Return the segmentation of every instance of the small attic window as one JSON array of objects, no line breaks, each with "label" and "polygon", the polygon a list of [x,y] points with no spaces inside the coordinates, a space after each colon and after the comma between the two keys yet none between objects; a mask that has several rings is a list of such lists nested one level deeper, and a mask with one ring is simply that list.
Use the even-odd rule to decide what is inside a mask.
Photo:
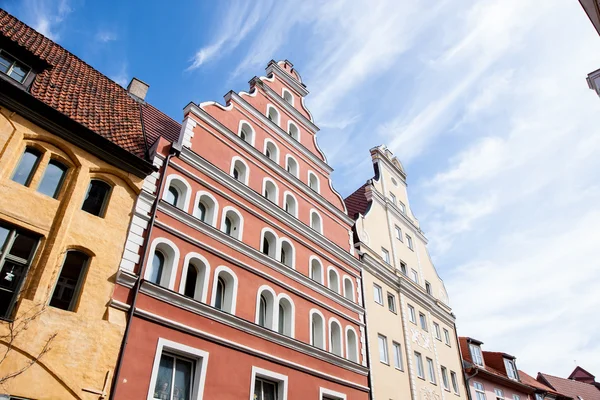
[{"label": "small attic window", "polygon": [[0,50],[0,72],[8,76],[13,79],[19,83],[24,84],[27,77],[30,73],[31,69],[7,53],[3,50]]}]

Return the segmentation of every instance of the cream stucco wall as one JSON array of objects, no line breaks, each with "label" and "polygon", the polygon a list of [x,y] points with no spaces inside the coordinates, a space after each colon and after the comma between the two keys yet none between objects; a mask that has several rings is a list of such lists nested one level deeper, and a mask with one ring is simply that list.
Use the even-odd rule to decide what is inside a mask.
[{"label": "cream stucco wall", "polygon": [[[107,372],[112,374],[125,327],[125,313],[108,306],[114,286],[115,277],[122,254],[135,200],[142,184],[142,179],[118,169],[81,149],[45,131],[6,109],[0,109],[0,221],[28,230],[40,236],[40,241],[12,318],[17,322],[28,310],[45,307],[44,311],[13,344],[15,348],[0,365],[0,378],[19,369],[41,350],[52,333],[57,335],[48,353],[24,373],[6,383],[0,391],[23,397],[41,399],[97,399],[98,395],[83,392],[84,388],[98,390],[103,388]],[[73,312],[47,306],[66,253],[70,249],[80,249],[91,256],[79,299]],[[81,207],[91,178],[99,178],[113,185],[104,217],[100,218],[82,211]],[[57,158],[70,167],[57,200],[41,194],[36,190],[50,157]],[[13,172],[26,146],[36,147],[44,153],[30,186],[26,187],[11,180]],[[6,332],[9,323],[1,322],[0,329]],[[0,353],[4,353],[6,341],[0,341]]]}]

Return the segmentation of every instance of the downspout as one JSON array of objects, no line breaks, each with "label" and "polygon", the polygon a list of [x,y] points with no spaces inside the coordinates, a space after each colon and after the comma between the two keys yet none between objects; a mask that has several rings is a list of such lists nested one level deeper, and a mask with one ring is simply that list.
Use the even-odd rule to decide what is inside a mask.
[{"label": "downspout", "polygon": [[[362,302],[365,315],[364,321],[365,327],[365,337],[366,353],[368,372],[368,382],[370,390],[369,395],[370,400],[374,400],[373,393],[373,380],[371,368],[371,354],[369,342],[369,337],[367,311],[367,305],[365,297],[365,287],[364,272],[364,268],[361,267],[361,281],[362,291],[361,289]],[[359,258],[362,264],[362,255],[360,251],[360,245],[357,250],[358,250]]]},{"label": "downspout", "polygon": [[480,370],[476,368],[475,372],[473,375],[469,376],[466,374],[464,365],[464,361],[462,357],[462,353],[461,351],[459,338],[457,332],[456,325],[455,323],[453,324],[454,328],[455,338],[456,340],[458,353],[461,361],[461,367],[463,378],[465,383],[465,387],[467,395],[467,399],[469,400],[473,400],[472,397],[470,390],[469,381],[471,379],[477,375],[479,371]]},{"label": "downspout", "polygon": [[110,391],[109,399],[113,398],[118,381],[123,360],[124,352],[127,344],[138,296],[145,270],[147,258],[147,252],[148,246],[155,222],[158,205],[160,198],[160,194],[163,190],[165,173],[170,161],[171,157],[177,153],[172,143],[165,161],[162,173],[160,175],[160,179],[155,198],[152,207],[147,234],[142,249],[142,254],[139,265],[140,265],[139,273],[134,286],[132,303],[129,309],[124,337],[120,347],[119,353]]}]

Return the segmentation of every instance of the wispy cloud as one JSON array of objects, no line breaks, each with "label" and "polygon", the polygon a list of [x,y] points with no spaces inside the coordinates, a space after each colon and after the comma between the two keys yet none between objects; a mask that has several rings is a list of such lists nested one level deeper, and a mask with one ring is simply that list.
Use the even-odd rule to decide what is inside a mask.
[{"label": "wispy cloud", "polygon": [[198,50],[192,59],[190,64],[186,70],[190,71],[200,67],[208,62],[213,61],[233,51],[248,34],[252,31],[259,20],[262,12],[263,4],[259,1],[253,2],[237,1],[233,1],[228,4],[225,14],[219,22],[219,33],[212,43]]},{"label": "wispy cloud", "polygon": [[72,11],[69,0],[48,1],[40,0],[26,0],[20,3],[27,21],[32,27],[45,36],[53,40],[58,40],[60,36],[60,29],[61,25],[65,19]]},{"label": "wispy cloud", "polygon": [[115,31],[107,30],[100,30],[96,33],[95,38],[95,40],[102,43],[106,43],[108,42],[115,41],[118,39],[118,35]]},{"label": "wispy cloud", "polygon": [[121,86],[125,88],[126,88],[130,81],[130,76],[128,72],[128,64],[126,63],[122,63],[120,67],[116,73],[109,75],[110,78]]}]

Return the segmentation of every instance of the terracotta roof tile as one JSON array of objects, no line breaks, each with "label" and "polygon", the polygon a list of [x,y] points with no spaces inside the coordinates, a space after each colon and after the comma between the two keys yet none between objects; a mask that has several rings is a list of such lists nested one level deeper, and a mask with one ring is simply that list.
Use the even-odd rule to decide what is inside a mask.
[{"label": "terracotta roof tile", "polygon": [[518,369],[519,377],[521,381],[521,382],[537,389],[541,390],[545,392],[549,392],[553,394],[560,394],[548,386],[538,381],[534,378],[523,371]]},{"label": "terracotta roof tile", "polygon": [[598,389],[592,384],[577,381],[554,376],[547,374],[539,373],[537,378],[548,383],[555,391],[577,400],[579,396],[584,400],[600,400],[600,390]]},{"label": "terracotta roof tile", "polygon": [[351,218],[355,219],[358,213],[365,215],[364,214],[368,208],[369,204],[365,194],[368,183],[366,183],[359,188],[353,193],[344,199],[348,214]]},{"label": "terracotta roof tile", "polygon": [[161,136],[171,142],[177,142],[181,128],[181,124],[172,119],[150,104],[147,103],[142,106],[142,113],[145,131],[147,135],[148,145],[151,147],[156,140]]}]

